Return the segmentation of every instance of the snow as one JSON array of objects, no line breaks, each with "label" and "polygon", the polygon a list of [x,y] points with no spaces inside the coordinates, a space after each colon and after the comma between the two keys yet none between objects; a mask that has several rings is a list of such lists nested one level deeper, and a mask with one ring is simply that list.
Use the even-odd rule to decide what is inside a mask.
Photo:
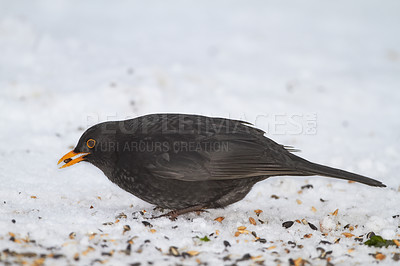
[{"label": "snow", "polygon": [[[161,265],[232,264],[245,265],[262,261],[267,265],[282,264],[301,258],[315,265],[326,265],[328,259],[333,265],[372,264],[392,265],[399,248],[376,248],[362,245],[370,231],[389,239],[399,239],[400,165],[400,91],[400,67],[399,2],[395,0],[381,1],[249,1],[170,1],[166,2],[118,1],[0,1],[0,196],[0,263],[70,264],[83,265],[104,263],[111,265],[140,263]],[[56,166],[57,160],[74,146],[86,128],[101,121],[123,119],[157,112],[175,112],[192,113],[246,120],[267,131],[267,136],[280,143],[301,149],[300,155],[309,160],[359,173],[381,180],[388,188],[378,188],[319,177],[275,177],[256,185],[245,199],[224,209],[211,210],[205,213],[184,215],[175,221],[147,218],[162,213],[114,185],[94,166],[84,163],[60,170]],[[173,245],[179,253],[197,251],[188,255],[175,257],[169,254]],[[380,261],[370,254],[383,253],[386,257]],[[281,223],[296,220],[290,228],[284,228]],[[252,231],[267,242],[257,241]],[[239,226],[247,227],[235,237]],[[256,220],[256,226],[249,222],[250,216]],[[143,220],[151,223],[152,227],[143,225]],[[346,237],[341,233],[352,233],[353,237]],[[225,217],[222,222],[214,221],[218,217]],[[312,230],[307,221],[319,229]],[[129,225],[130,230],[124,232],[124,225]],[[200,241],[206,235],[211,241]],[[309,183],[313,188],[300,188]],[[363,236],[362,243],[354,239]],[[256,209],[264,211],[257,216]],[[225,248],[224,240],[231,244]]]}]

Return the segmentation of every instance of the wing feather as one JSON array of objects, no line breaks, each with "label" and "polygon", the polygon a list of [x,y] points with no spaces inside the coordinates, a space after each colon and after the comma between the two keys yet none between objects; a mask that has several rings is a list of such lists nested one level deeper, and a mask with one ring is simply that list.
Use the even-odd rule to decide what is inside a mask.
[{"label": "wing feather", "polygon": [[[280,149],[280,153],[275,154],[275,149],[271,149],[261,140],[250,135],[245,139],[243,134],[239,134],[219,135],[211,137],[207,137],[207,141],[214,143],[221,141],[227,142],[228,150],[203,150],[175,152],[169,152],[167,156],[161,154],[155,157],[155,160],[152,165],[148,170],[154,175],[161,178],[174,179],[189,181],[222,180],[247,178],[261,176],[296,175],[302,175],[302,173],[289,165],[282,164],[282,160],[277,159],[282,156],[282,150],[285,151],[281,145],[277,144],[275,148]],[[168,160],[164,159],[168,156]]]}]

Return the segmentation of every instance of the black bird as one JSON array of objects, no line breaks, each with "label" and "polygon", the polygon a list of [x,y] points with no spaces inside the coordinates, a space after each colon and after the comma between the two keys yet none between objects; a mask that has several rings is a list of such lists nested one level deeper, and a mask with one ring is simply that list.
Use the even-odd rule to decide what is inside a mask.
[{"label": "black bird", "polygon": [[100,123],[89,128],[81,137],[75,149],[61,158],[58,163],[65,162],[61,168],[67,167],[81,161],[86,161],[101,169],[112,182],[141,199],[162,208],[173,209],[167,214],[171,219],[183,213],[210,208],[220,208],[239,201],[247,195],[255,183],[273,176],[308,176],[317,175],[355,181],[371,186],[386,187],[382,182],[361,175],[313,163],[294,155],[291,147],[281,145],[264,136],[265,132],[244,121],[185,114],[152,114],[133,119]]}]

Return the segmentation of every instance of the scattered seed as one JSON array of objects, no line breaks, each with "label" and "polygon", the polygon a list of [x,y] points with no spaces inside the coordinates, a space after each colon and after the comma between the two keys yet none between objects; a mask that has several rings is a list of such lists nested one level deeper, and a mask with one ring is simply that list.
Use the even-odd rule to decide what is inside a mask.
[{"label": "scattered seed", "polygon": [[393,240],[393,241],[397,247],[400,247],[400,242],[398,240],[394,239]]},{"label": "scattered seed", "polygon": [[16,221],[15,219],[10,220],[13,222],[11,223],[14,223],[15,225]]},{"label": "scattered seed", "polygon": [[311,209],[313,212],[317,212],[317,210],[313,205]]},{"label": "scattered seed", "polygon": [[91,252],[95,250],[94,248],[89,246],[86,250],[82,252],[82,255],[86,256],[89,252]]},{"label": "scattered seed", "polygon": [[321,198],[320,199],[321,202],[325,202],[327,201]]},{"label": "scattered seed", "polygon": [[186,253],[190,255],[191,256],[196,256],[201,252],[195,251],[187,251]]},{"label": "scattered seed", "polygon": [[220,222],[220,223],[226,218],[224,217],[218,217],[213,220]]},{"label": "scattered seed", "polygon": [[326,256],[330,255],[334,252],[332,250],[330,251],[326,251],[324,254],[324,258],[325,260]]},{"label": "scattered seed", "polygon": [[301,223],[300,220],[297,219],[294,221],[300,224]]},{"label": "scattered seed", "polygon": [[267,248],[267,250],[271,250],[276,248],[276,246],[271,246]]},{"label": "scattered seed", "polygon": [[230,247],[231,245],[228,241],[224,240],[223,243],[225,247]]},{"label": "scattered seed", "polygon": [[362,242],[363,241],[363,237],[355,237],[354,240],[357,241]]},{"label": "scattered seed", "polygon": [[395,261],[399,261],[400,259],[400,253],[395,253],[393,257],[391,258]]},{"label": "scattered seed", "polygon": [[386,257],[387,256],[379,252],[373,255],[375,258],[375,259],[381,260],[384,260]]},{"label": "scattered seed", "polygon": [[31,196],[32,199],[36,199],[38,197],[34,196]]},{"label": "scattered seed", "polygon": [[312,223],[308,223],[309,227],[313,230],[318,230],[318,228],[314,225]]},{"label": "scattered seed", "polygon": [[326,259],[327,256],[333,253],[331,252],[333,251],[326,251],[322,248],[318,247],[317,250],[319,250],[321,253],[319,257],[321,259]]},{"label": "scattered seed", "polygon": [[339,238],[334,240],[334,244],[338,244],[339,243],[341,239]]},{"label": "scattered seed", "polygon": [[331,245],[332,243],[328,241],[322,240],[321,240],[319,244]]},{"label": "scattered seed", "polygon": [[91,205],[90,208],[91,209],[95,208]]},{"label": "scattered seed", "polygon": [[297,204],[300,204],[298,205],[302,204],[302,201],[298,199],[296,199]]},{"label": "scattered seed", "polygon": [[271,198],[275,199],[279,199],[280,198],[276,195],[271,195]]},{"label": "scattered seed", "polygon": [[180,256],[180,254],[177,247],[173,246],[172,245],[169,249],[169,255],[175,256],[176,257]]},{"label": "scattered seed", "polygon": [[[187,258],[190,257],[192,256],[190,254],[186,252],[182,252],[181,255],[185,260]],[[149,263],[149,265],[152,265],[152,263]]]},{"label": "scattered seed", "polygon": [[343,235],[347,238],[353,237],[354,235],[355,234],[347,233],[346,232],[341,234]]},{"label": "scattered seed", "polygon": [[291,227],[294,223],[293,221],[287,221],[283,223],[282,226],[286,228],[286,229]]},{"label": "scattered seed", "polygon": [[337,209],[332,213],[330,213],[334,216],[337,216],[339,209]]},{"label": "scattered seed", "polygon": [[45,259],[46,258],[41,258],[34,260],[32,265],[44,265]]},{"label": "scattered seed", "polygon": [[123,213],[118,214],[115,218],[116,219],[126,219],[127,217],[127,215],[126,214],[122,212]]},{"label": "scattered seed", "polygon": [[289,254],[290,252],[290,250],[286,248],[283,250],[287,253],[285,254]]},{"label": "scattered seed", "polygon": [[299,257],[300,258],[295,259],[297,260],[289,259],[289,264],[292,265],[297,266],[301,266],[305,265],[307,261],[306,261]]},{"label": "scattered seed", "polygon": [[254,218],[250,217],[249,216],[249,221],[252,225],[256,225],[256,222]]},{"label": "scattered seed", "polygon": [[152,233],[155,233],[157,231],[154,229],[150,229],[151,234]]},{"label": "scattered seed", "polygon": [[76,233],[75,232],[71,232],[69,235],[70,240],[71,239],[75,239],[76,235]]},{"label": "scattered seed", "polygon": [[311,238],[312,236],[312,234],[307,234],[302,237],[306,238]]},{"label": "scattered seed", "polygon": [[245,253],[247,254],[244,254],[242,258],[237,260],[237,262],[244,261],[251,259],[251,255],[249,253]]},{"label": "scattered seed", "polygon": [[259,209],[255,209],[257,210],[254,210],[255,213],[258,217],[263,211]]},{"label": "scattered seed", "polygon": [[251,258],[254,262],[255,260],[255,263],[259,264],[264,262],[264,260],[260,260],[264,257],[261,255],[257,256],[252,256]]},{"label": "scattered seed", "polygon": [[129,243],[126,248],[125,250],[127,255],[130,255],[131,249],[131,243]]},{"label": "scattered seed", "polygon": [[154,226],[152,224],[146,221],[142,221],[142,223],[144,226],[152,228]]},{"label": "scattered seed", "polygon": [[258,242],[263,243],[263,244],[267,242],[266,239],[262,238],[260,238],[255,241]]},{"label": "scattered seed", "polygon": [[313,185],[309,184],[303,186],[301,186],[301,189],[313,189]]},{"label": "scattered seed", "polygon": [[243,226],[240,226],[236,229],[239,230],[244,230],[248,227]]},{"label": "scattered seed", "polygon": [[130,226],[128,225],[124,225],[123,228],[123,234],[126,232],[131,230]]},{"label": "scattered seed", "polygon": [[94,239],[97,234],[95,233],[93,233],[89,235],[89,240],[90,240]]}]

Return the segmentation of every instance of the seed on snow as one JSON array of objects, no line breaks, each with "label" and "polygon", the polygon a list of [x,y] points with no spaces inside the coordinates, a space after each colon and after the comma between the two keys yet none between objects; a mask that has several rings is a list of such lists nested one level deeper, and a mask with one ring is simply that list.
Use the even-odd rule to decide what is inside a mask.
[{"label": "seed on snow", "polygon": [[341,233],[347,238],[349,238],[355,236],[353,234],[349,233]]},{"label": "seed on snow", "polygon": [[258,217],[263,211],[259,209],[253,211],[255,212]]},{"label": "seed on snow", "polygon": [[249,221],[252,225],[256,225],[256,222],[254,218],[250,217],[249,216]]},{"label": "seed on snow", "polygon": [[283,223],[282,222],[282,226],[286,228],[286,229],[291,227],[294,223],[293,221],[287,221]]},{"label": "seed on snow", "polygon": [[130,226],[128,225],[124,225],[123,228],[123,233],[124,233],[131,230]]},{"label": "seed on snow", "polygon": [[172,245],[169,249],[169,254],[175,256],[175,257],[180,256],[180,254],[177,247],[173,246]]},{"label": "seed on snow", "polygon": [[71,239],[75,239],[76,235],[76,233],[75,232],[71,232],[69,235],[70,240]]},{"label": "seed on snow", "polygon": [[213,220],[220,222],[220,223],[226,218],[222,217],[218,217]]}]

